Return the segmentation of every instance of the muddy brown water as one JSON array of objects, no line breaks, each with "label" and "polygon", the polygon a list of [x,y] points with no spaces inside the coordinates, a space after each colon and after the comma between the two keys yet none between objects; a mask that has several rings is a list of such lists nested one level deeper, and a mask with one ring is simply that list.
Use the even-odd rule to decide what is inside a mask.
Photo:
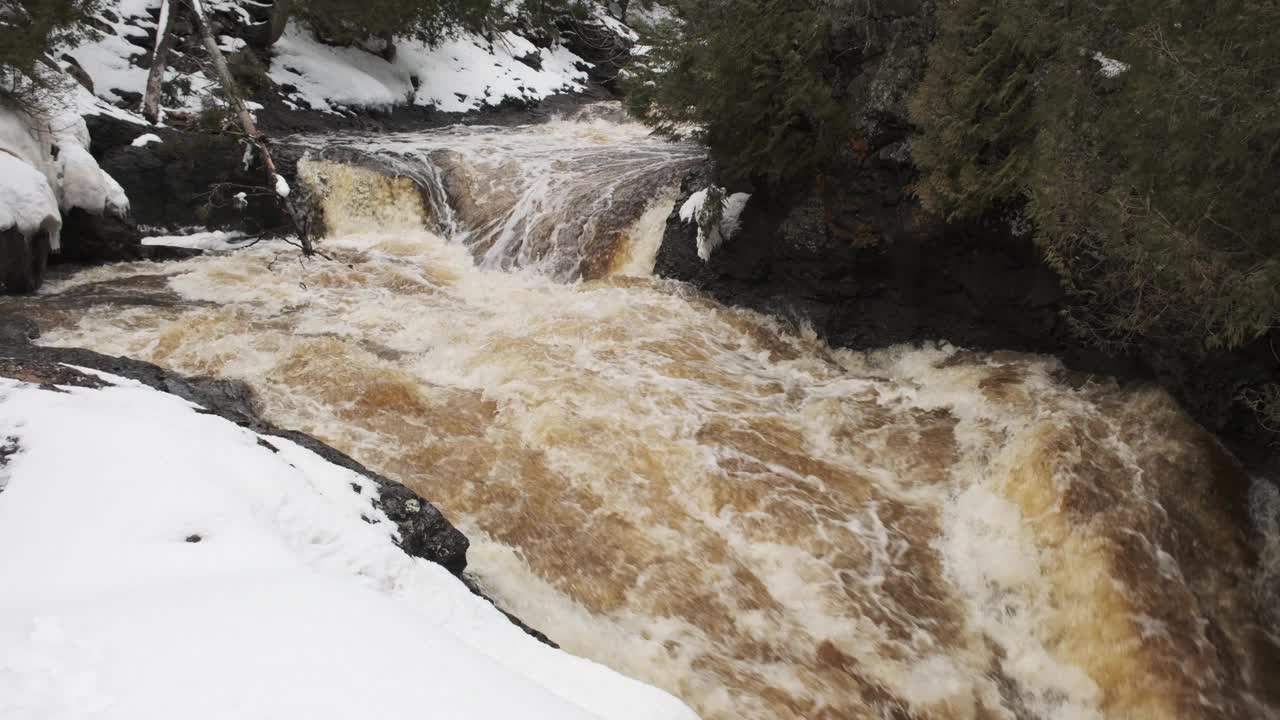
[{"label": "muddy brown water", "polygon": [[310,433],[427,496],[472,538],[471,572],[504,606],[572,651],[674,692],[706,718],[1137,719],[1277,717],[1280,697],[1274,588],[1280,565],[1273,486],[1249,477],[1161,391],[1067,377],[1052,359],[1012,354],[974,354],[939,345],[864,353],[836,350],[752,312],[725,307],[648,274],[673,197],[667,184],[690,153],[615,118],[597,115],[527,128],[460,129],[367,142],[371,151],[447,160],[448,223],[415,183],[385,181],[316,160],[332,234],[322,245],[333,260],[300,261],[291,247],[270,245],[174,264],[116,265],[54,279],[40,297],[0,301],[0,312],[21,312],[41,322],[44,342],[142,358],[185,373],[237,377],[253,386],[268,420]]}]

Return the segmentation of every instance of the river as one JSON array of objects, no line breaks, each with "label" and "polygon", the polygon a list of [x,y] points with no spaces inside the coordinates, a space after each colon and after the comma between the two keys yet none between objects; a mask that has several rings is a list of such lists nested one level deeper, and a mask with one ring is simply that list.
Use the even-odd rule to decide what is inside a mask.
[{"label": "river", "polygon": [[[572,118],[516,128],[471,127],[393,136],[307,138],[314,155],[302,173],[322,200],[328,236],[318,246],[329,258],[301,259],[293,247],[272,242],[179,263],[112,265],[54,279],[38,298],[5,300],[0,309],[30,315],[45,328],[41,342],[139,357],[188,374],[238,378],[253,386],[265,418],[314,435],[428,497],[473,540],[470,571],[501,605],[570,650],[667,689],[711,720],[806,718],[1077,719],[1263,718],[1280,716],[1280,661],[1276,588],[1280,574],[1279,500],[1272,485],[1250,477],[1162,391],[1076,375],[1049,358],[1007,353],[976,354],[938,343],[865,352],[833,349],[808,333],[649,276],[680,175],[699,160],[696,148],[658,139],[606,106]],[[363,157],[365,167],[400,168],[400,181],[325,159]]]}]

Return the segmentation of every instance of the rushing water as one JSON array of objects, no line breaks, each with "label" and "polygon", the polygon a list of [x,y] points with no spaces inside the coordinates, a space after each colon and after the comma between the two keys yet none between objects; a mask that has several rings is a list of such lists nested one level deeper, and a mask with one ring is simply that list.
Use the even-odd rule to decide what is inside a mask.
[{"label": "rushing water", "polygon": [[[678,179],[702,159],[697,146],[667,142],[626,119],[615,102],[587,106],[574,119],[508,129],[479,126],[458,126],[428,133],[395,133],[375,136],[341,135],[296,138],[317,162],[302,169],[328,202],[342,204],[325,212],[339,235],[369,231],[370,220],[382,225],[389,207],[399,214],[421,215],[421,224],[469,248],[482,267],[499,269],[532,268],[556,280],[598,279],[616,273],[649,274],[661,235],[660,229],[673,205]],[[349,165],[334,167],[323,161],[333,158],[359,162],[407,178],[421,188],[421,201],[397,185],[391,188],[360,173],[365,185],[349,179]]]},{"label": "rushing water", "polygon": [[[863,353],[835,350],[759,315],[718,305],[676,284],[646,277],[671,200],[665,189],[692,151],[648,138],[638,126],[595,118],[516,129],[468,129],[394,139],[396,163],[415,158],[420,186],[320,162],[305,171],[323,191],[331,260],[299,260],[292,248],[267,245],[173,265],[129,264],[87,271],[55,283],[37,300],[6,303],[43,323],[46,341],[144,358],[184,372],[241,378],[253,385],[268,419],[312,433],[430,498],[473,539],[471,570],[502,604],[567,648],[681,695],[706,718],[1162,719],[1275,717],[1280,700],[1274,588],[1280,563],[1279,502],[1271,484],[1249,482],[1232,460],[1162,392],[1081,378],[1040,357],[962,352],[945,346]],[[432,202],[432,189],[449,196],[449,211]]]}]

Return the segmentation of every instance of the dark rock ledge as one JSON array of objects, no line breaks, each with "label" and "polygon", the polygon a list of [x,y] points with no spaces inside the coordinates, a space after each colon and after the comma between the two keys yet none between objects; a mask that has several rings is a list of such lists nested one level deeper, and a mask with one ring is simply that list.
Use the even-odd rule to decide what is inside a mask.
[{"label": "dark rock ledge", "polygon": [[[102,380],[66,366],[85,367],[138,381],[157,390],[178,396],[201,406],[205,413],[216,415],[263,436],[284,438],[305,447],[330,462],[365,476],[378,484],[380,498],[378,506],[399,528],[401,549],[409,555],[439,564],[453,574],[475,594],[492,602],[466,574],[468,539],[447,520],[436,507],[400,483],[369,470],[350,457],[300,432],[278,428],[256,414],[252,391],[246,384],[232,380],[208,378],[188,378],[149,363],[123,357],[114,357],[83,349],[47,347],[31,344],[40,332],[35,323],[23,317],[0,316],[0,375],[53,389],[58,386],[104,387]],[[540,641],[555,646],[547,637],[498,607],[515,624]],[[0,448],[0,461],[5,453]]]}]

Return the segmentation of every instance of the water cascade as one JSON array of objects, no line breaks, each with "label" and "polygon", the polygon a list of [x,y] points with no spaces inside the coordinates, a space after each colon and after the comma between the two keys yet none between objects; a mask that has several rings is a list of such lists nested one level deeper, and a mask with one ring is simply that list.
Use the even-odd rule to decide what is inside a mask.
[{"label": "water cascade", "polygon": [[384,162],[418,167],[412,184],[333,164],[332,138],[316,141],[309,172],[324,189],[328,259],[300,260],[292,247],[270,245],[168,265],[136,264],[93,269],[55,283],[43,298],[5,303],[42,323],[45,342],[143,358],[183,372],[237,378],[251,384],[268,419],[315,435],[427,496],[472,538],[471,571],[499,602],[566,648],[676,693],[709,720],[858,718],[1114,720],[1278,717],[1280,686],[1275,587],[1280,569],[1274,488],[1250,478],[1162,392],[1077,376],[1047,358],[931,346],[864,353],[838,350],[756,313],[721,306],[677,284],[648,277],[679,173],[697,159],[696,149],[653,138],[635,124],[596,114],[522,128],[472,128],[341,141]]}]

